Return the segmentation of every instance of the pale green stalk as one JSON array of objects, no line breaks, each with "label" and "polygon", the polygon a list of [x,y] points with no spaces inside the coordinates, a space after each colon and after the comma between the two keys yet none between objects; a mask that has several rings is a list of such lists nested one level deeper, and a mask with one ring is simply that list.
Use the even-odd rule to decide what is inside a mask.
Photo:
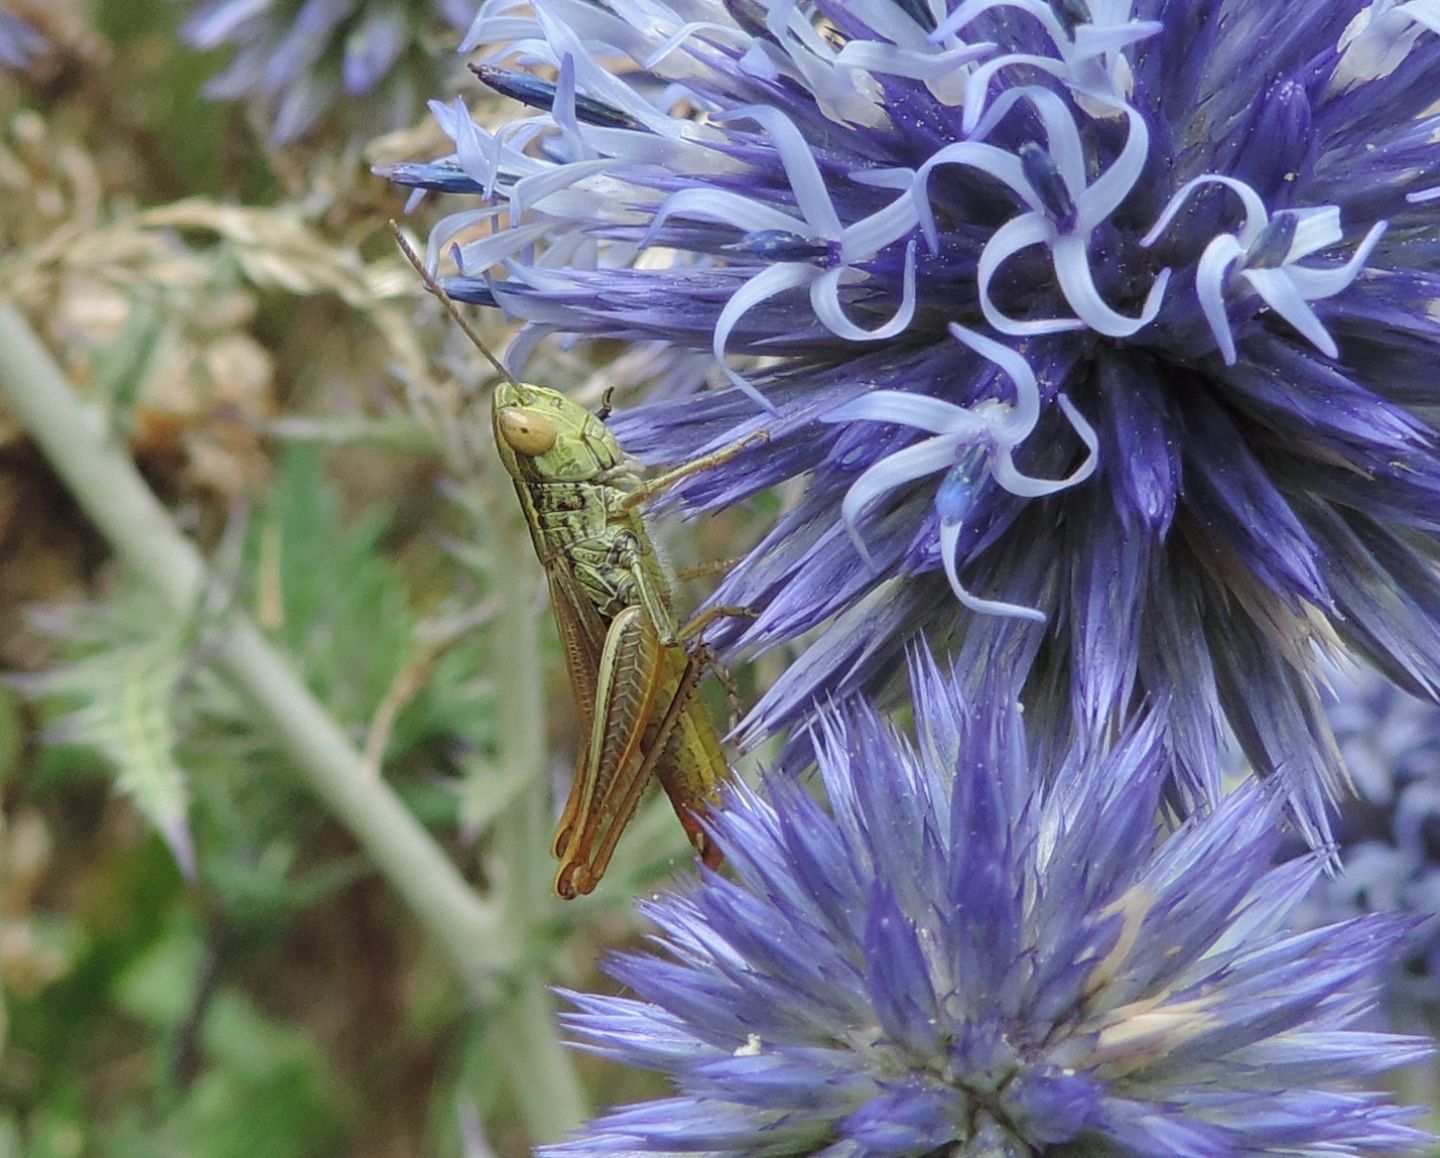
[{"label": "pale green stalk", "polygon": [[[536,614],[539,568],[517,562],[531,558],[532,546],[515,503],[488,505],[487,539],[497,545],[488,574],[502,608],[494,635],[497,656],[496,711],[501,724],[497,737],[499,764],[505,768],[547,769],[540,617]],[[539,971],[523,971],[517,979],[518,990],[509,995],[495,1037],[517,1103],[536,1141],[556,1141],[578,1126],[587,1115],[587,1101],[570,1056],[558,1039],[553,997]],[[503,896],[507,927],[524,931],[554,907],[549,834],[553,819],[545,808],[547,777],[536,775],[533,790],[523,792],[494,826],[497,860],[504,868]],[[512,488],[493,457],[489,461],[492,489],[508,491]]]},{"label": "pale green stalk", "polygon": [[[294,762],[296,774],[355,836],[377,869],[394,887],[475,995],[494,993],[486,981],[516,964],[517,943],[493,906],[478,897],[427,833],[382,781],[369,773],[360,754],[314,696],[248,620],[237,613],[223,617],[206,652],[276,734]],[[13,307],[0,301],[0,392],[47,456],[57,473],[127,566],[158,592],[178,617],[193,614],[207,583],[207,569],[197,549],[180,534],[123,449],[109,437],[99,411],[79,400],[51,356]]]}]

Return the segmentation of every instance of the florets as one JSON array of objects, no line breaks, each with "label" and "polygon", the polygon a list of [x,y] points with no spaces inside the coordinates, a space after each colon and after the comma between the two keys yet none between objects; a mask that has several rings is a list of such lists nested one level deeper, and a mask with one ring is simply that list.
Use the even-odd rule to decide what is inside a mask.
[{"label": "florets", "polygon": [[823,716],[816,746],[830,812],[787,777],[758,795],[737,787],[715,826],[735,868],[734,881],[710,873],[698,887],[647,905],[664,955],[625,955],[611,966],[627,997],[579,996],[570,1024],[596,1052],[669,1075],[675,1096],[610,1112],[574,1141],[541,1151],[548,1155],[639,1154],[776,1155],[1207,1154],[1392,1153],[1423,1144],[1402,1113],[1350,1084],[1424,1052],[1419,1040],[1347,1029],[1369,1002],[1367,977],[1405,929],[1404,920],[1375,915],[1296,935],[1285,924],[1323,865],[1315,854],[1273,868],[1277,807],[1253,782],[1210,815],[1164,837],[1155,825],[1167,758],[1155,719],[1142,723],[1104,758],[1069,751],[1053,768],[1032,766],[1014,705],[958,699],[953,675],[923,661],[914,668],[917,742],[906,742],[867,706]]},{"label": "florets", "polygon": [[717,392],[694,396],[676,388],[616,421],[627,449],[673,462],[765,428],[769,442],[685,489],[694,508],[731,505],[788,478],[805,477],[805,492],[713,598],[761,612],[715,633],[729,653],[753,654],[825,628],[748,718],[747,741],[807,718],[823,695],[894,690],[905,646],[921,632],[955,652],[961,671],[1011,670],[1035,726],[1055,739],[1108,733],[1148,695],[1166,703],[1180,798],[1193,804],[1219,798],[1218,736],[1228,723],[1261,773],[1291,766],[1299,816],[1318,835],[1327,794],[1340,782],[1315,686],[1317,651],[1354,649],[1415,692],[1440,689],[1440,460],[1435,439],[1440,283],[1440,119],[1432,109],[1440,46],[1434,2],[1215,0],[920,0],[896,4],[705,2],[681,6],[490,0],[477,17],[467,44],[487,49],[485,80],[538,110],[490,133],[457,106],[435,110],[457,146],[453,158],[392,171],[401,183],[476,196],[431,236],[432,259],[459,238],[453,295],[499,306],[528,324],[515,356],[552,331],[650,342],[715,362]]}]

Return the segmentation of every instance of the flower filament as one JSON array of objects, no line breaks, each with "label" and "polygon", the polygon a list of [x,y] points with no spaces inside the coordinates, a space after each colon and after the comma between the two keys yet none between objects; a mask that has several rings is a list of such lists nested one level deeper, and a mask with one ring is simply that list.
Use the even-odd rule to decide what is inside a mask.
[{"label": "flower filament", "polygon": [[954,338],[997,365],[1016,387],[1014,404],[993,397],[968,408],[941,399],[892,390],[873,390],[825,415],[825,422],[879,421],[912,426],[932,435],[873,464],[851,485],[842,504],[842,519],[859,554],[872,567],[876,566],[858,529],[859,518],[870,504],[888,492],[923,477],[945,470],[934,500],[939,521],[941,562],[953,591],[962,604],[973,611],[1043,622],[1046,616],[1038,609],[979,597],[967,591],[958,574],[958,540],[977,495],[987,479],[1016,497],[1031,498],[1052,494],[1083,482],[1095,469],[1098,441],[1095,430],[1063,393],[1056,400],[1089,453],[1072,474],[1060,480],[1037,479],[1020,471],[1012,460],[1015,451],[1033,431],[1042,413],[1038,381],[1022,354],[952,322],[949,328]]},{"label": "flower filament", "polygon": [[1394,0],[1376,0],[1359,13],[1342,36],[1339,45],[1342,55],[1331,79],[1331,88],[1342,90],[1388,76],[1402,64],[1423,32],[1427,30],[1440,34],[1440,0],[1411,0],[1399,3]]},{"label": "flower filament", "polygon": [[967,79],[963,115],[964,132],[973,133],[983,113],[991,80],[1003,69],[1021,65],[1052,74],[1078,95],[1118,112],[1133,89],[1133,75],[1123,51],[1127,46],[1157,34],[1164,27],[1160,21],[1140,21],[1131,18],[1132,0],[1092,0],[1093,6],[1080,0],[964,0],[932,34],[932,40],[954,33],[986,11],[1003,7],[1021,10],[1039,21],[1059,57],[1010,52],[976,67]]},{"label": "flower filament", "polygon": [[[939,233],[927,190],[930,176],[938,166],[957,164],[979,169],[1000,181],[1029,206],[1029,210],[1000,227],[985,244],[978,261],[977,276],[980,304],[987,321],[999,332],[1014,336],[1029,336],[1089,328],[1108,337],[1129,337],[1156,318],[1171,272],[1164,268],[1152,282],[1139,316],[1120,314],[1103,299],[1095,283],[1088,250],[1092,234],[1128,196],[1143,171],[1150,136],[1141,113],[1127,106],[1122,110],[1130,126],[1121,154],[1092,182],[1087,182],[1085,152],[1076,123],[1060,96],[1039,86],[1021,86],[1000,96],[977,129],[976,137],[984,137],[1019,100],[1028,101],[1039,116],[1047,134],[1048,149],[1031,142],[1021,147],[1020,156],[974,138],[942,147],[917,170],[912,187],[919,221],[932,251],[939,251]],[[1013,255],[1034,245],[1044,245],[1050,253],[1059,287],[1076,316],[1019,320],[1005,315],[994,302],[990,288],[1001,265]]]},{"label": "flower filament", "polygon": [[1334,206],[1311,207],[1282,211],[1271,217],[1258,193],[1246,183],[1224,175],[1206,174],[1188,181],[1174,194],[1140,245],[1148,247],[1157,241],[1193,192],[1208,184],[1218,184],[1238,194],[1244,209],[1244,218],[1238,231],[1216,235],[1206,246],[1196,268],[1196,290],[1201,308],[1227,366],[1237,363],[1237,349],[1226,306],[1235,299],[1230,291],[1237,286],[1251,290],[1328,358],[1338,357],[1338,346],[1308,302],[1334,296],[1352,284],[1388,225],[1383,220],[1372,226],[1349,259],[1339,267],[1316,269],[1295,264],[1301,259],[1343,240],[1339,209]]},{"label": "flower filament", "polygon": [[[866,330],[847,316],[840,295],[843,279],[857,263],[869,260],[887,246],[911,234],[917,220],[911,197],[904,191],[880,209],[847,226],[842,223],[817,162],[797,125],[780,110],[763,106],[745,106],[716,117],[718,121],[752,120],[767,132],[793,191],[800,217],[750,197],[723,189],[695,188],[676,191],[658,208],[641,244],[651,244],[670,216],[681,215],[741,226],[749,236],[790,237],[804,240],[805,252],[823,253],[830,259],[819,263],[811,259],[774,261],[749,278],[730,298],[716,321],[712,353],[730,381],[768,411],[775,408],[751,382],[726,364],[725,349],[729,336],[743,317],[756,307],[790,289],[808,288],[815,317],[836,336],[849,341],[881,341],[903,333],[915,313],[915,241],[907,244],[901,302],[891,319]],[[893,178],[908,186],[909,171],[892,175],[882,171],[873,184]]]}]

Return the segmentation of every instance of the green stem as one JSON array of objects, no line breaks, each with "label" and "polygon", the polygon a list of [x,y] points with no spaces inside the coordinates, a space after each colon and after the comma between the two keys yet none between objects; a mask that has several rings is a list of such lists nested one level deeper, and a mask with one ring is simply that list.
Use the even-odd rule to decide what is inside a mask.
[{"label": "green stem", "polygon": [[555,1034],[555,999],[534,971],[517,978],[517,989],[508,995],[497,1020],[498,1040],[514,1100],[534,1143],[558,1142],[576,1130],[588,1115],[587,1099],[574,1066],[573,1056]]},{"label": "green stem", "polygon": [[[423,828],[383,783],[367,771],[362,757],[306,687],[250,623],[237,614],[225,617],[214,644],[215,663],[280,737],[304,782],[351,832],[478,996],[487,977],[513,966],[517,949],[492,907],[477,896]],[[78,399],[56,363],[21,316],[9,305],[0,301],[0,390],[64,482],[128,567],[160,593],[177,615],[192,615],[207,581],[207,568],[195,547],[178,532],[167,512],[146,485],[127,454],[108,437],[100,413]]]},{"label": "green stem", "polygon": [[[521,562],[531,556],[531,545],[515,504],[487,504],[487,511],[511,511],[510,517],[491,516],[487,538],[498,545],[489,573],[503,610],[496,623],[495,642],[503,676],[496,684],[496,706],[499,719],[498,756],[502,768],[531,770],[533,789],[522,793],[495,826],[497,860],[506,867],[504,891],[507,927],[525,931],[557,904],[552,894],[547,778],[539,774],[547,765],[542,657],[544,653],[535,606],[539,572]],[[580,1125],[588,1113],[587,1099],[570,1055],[557,1036],[555,1001],[538,969],[519,971],[500,1022],[503,1056],[516,1101],[536,1142],[557,1141]],[[488,483],[493,490],[510,489],[509,478],[499,479],[493,467]],[[522,943],[535,943],[535,938],[521,935]]]}]

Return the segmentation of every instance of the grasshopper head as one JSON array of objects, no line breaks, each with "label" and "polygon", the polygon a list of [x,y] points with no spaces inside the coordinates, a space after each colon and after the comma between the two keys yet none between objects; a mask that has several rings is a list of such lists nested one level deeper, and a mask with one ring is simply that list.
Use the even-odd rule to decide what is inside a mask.
[{"label": "grasshopper head", "polygon": [[582,482],[618,465],[625,457],[613,435],[596,416],[554,390],[526,384],[500,383],[494,391],[492,411],[497,446],[509,473],[526,481]]}]

